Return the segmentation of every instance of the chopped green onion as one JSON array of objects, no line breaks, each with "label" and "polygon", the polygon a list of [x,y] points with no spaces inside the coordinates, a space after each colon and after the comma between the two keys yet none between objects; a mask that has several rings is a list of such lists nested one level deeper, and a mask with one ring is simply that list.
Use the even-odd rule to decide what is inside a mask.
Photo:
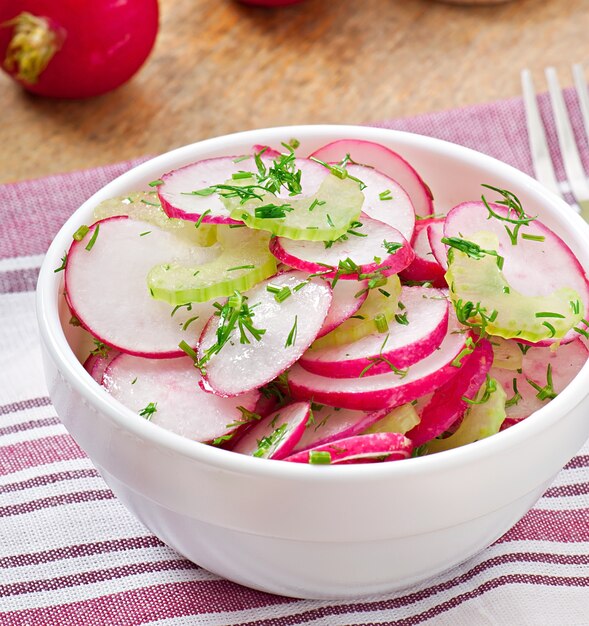
[{"label": "chopped green onion", "polygon": [[210,214],[211,213],[211,209],[207,209],[200,215],[198,219],[195,223],[195,228],[198,229],[206,215]]},{"label": "chopped green onion", "polygon": [[77,229],[73,235],[73,239],[78,242],[82,240],[86,235],[89,232],[90,228],[86,225],[82,225]]},{"label": "chopped green onion", "polygon": [[525,233],[521,235],[522,239],[541,242],[545,241],[545,236],[538,235],[534,235],[526,234]]},{"label": "chopped green onion", "polygon": [[290,331],[285,343],[285,348],[292,346],[295,344],[297,335],[297,328],[298,316],[295,315],[294,323]]},{"label": "chopped green onion", "polygon": [[141,201],[144,204],[151,206],[159,207],[161,206],[160,203],[156,202],[153,202],[142,198]]},{"label": "chopped green onion", "polygon": [[185,321],[185,322],[182,326],[182,330],[185,331],[186,331],[190,324],[196,320],[199,319],[199,316],[194,316]]},{"label": "chopped green onion", "polygon": [[100,225],[98,222],[95,227],[92,235],[89,241],[85,247],[86,251],[91,251],[97,239],[99,233]]},{"label": "chopped green onion", "polygon": [[164,181],[160,179],[156,179],[148,183],[149,186],[152,187],[156,187],[160,186],[164,184]]},{"label": "chopped green onion", "polygon": [[376,328],[379,333],[383,333],[389,330],[388,322],[384,314],[380,313],[373,317]]},{"label": "chopped green onion", "polygon": [[152,231],[145,231],[141,233],[140,234],[141,237],[145,236],[149,234],[151,234]]},{"label": "chopped green onion", "polygon": [[330,464],[332,460],[330,452],[326,451],[314,450],[309,451],[308,464]]},{"label": "chopped green onion", "polygon": [[391,191],[388,189],[379,194],[379,198],[381,201],[385,201],[392,200],[393,198]]}]

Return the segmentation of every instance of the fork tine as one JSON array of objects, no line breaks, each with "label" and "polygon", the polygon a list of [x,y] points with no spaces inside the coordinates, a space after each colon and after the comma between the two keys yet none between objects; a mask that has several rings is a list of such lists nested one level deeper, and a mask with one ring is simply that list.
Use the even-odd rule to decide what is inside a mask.
[{"label": "fork tine", "polygon": [[589,200],[589,186],[576,144],[568,113],[560,87],[556,71],[552,66],[545,70],[559,142],[565,169],[572,193],[578,202]]},{"label": "fork tine", "polygon": [[583,68],[581,64],[575,64],[572,69],[574,81],[576,89],[584,124],[587,140],[589,143],[589,96]]},{"label": "fork tine", "polygon": [[521,73],[521,78],[526,116],[526,121],[534,169],[536,177],[539,181],[556,194],[562,197],[562,193],[557,182],[548,147],[543,124],[540,116],[531,74],[530,70],[523,70]]}]

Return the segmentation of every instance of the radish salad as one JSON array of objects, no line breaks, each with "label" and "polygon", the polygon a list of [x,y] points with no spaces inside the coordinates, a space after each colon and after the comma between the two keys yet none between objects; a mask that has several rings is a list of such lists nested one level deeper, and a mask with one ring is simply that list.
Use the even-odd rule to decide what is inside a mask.
[{"label": "radish salad", "polygon": [[146,420],[196,441],[256,457],[310,464],[341,464],[390,461],[440,452],[480,440],[524,420],[556,396],[571,381],[587,359],[589,289],[586,273],[563,240],[546,226],[511,191],[482,183],[480,199],[468,199],[443,215],[437,214],[430,189],[404,157],[382,145],[358,140],[337,140],[304,157],[297,153],[298,142],[293,140],[278,147],[253,146],[249,153],[206,159],[163,174],[147,190],[103,202],[95,208],[94,223],[79,227],[58,271],[64,271],[65,297],[72,314],[71,323],[84,327],[94,343],[84,367],[108,393]]}]

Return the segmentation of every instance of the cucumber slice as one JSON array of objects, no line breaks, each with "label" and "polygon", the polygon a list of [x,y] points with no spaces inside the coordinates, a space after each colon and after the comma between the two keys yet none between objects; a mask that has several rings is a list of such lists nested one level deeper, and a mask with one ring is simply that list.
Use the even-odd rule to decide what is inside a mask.
[{"label": "cucumber slice", "polygon": [[466,413],[459,427],[453,435],[443,439],[433,439],[426,444],[428,453],[435,453],[469,444],[497,433],[506,417],[505,403],[506,399],[506,393],[501,384],[491,377],[477,394],[476,401],[481,401],[483,395],[489,386],[493,388],[486,400],[480,404],[474,404]]},{"label": "cucumber slice", "polygon": [[312,346],[313,349],[346,344],[360,339],[378,331],[375,321],[376,315],[382,315],[388,324],[393,319],[399,308],[399,298],[401,291],[401,285],[397,274],[388,277],[386,283],[379,289],[371,289],[365,301],[354,316],[350,317],[332,331],[315,341]]},{"label": "cucumber slice", "polygon": [[216,243],[216,224],[199,224],[196,229],[194,222],[170,218],[166,215],[156,192],[134,192],[127,195],[111,198],[103,201],[94,208],[94,216],[97,221],[116,216],[127,216],[135,220],[147,222],[163,230],[171,231],[178,236],[184,238],[198,246],[209,247]]},{"label": "cucumber slice", "polygon": [[412,403],[405,403],[393,409],[384,417],[373,424],[363,432],[367,434],[379,432],[397,432],[403,434],[408,432],[419,423],[420,419],[419,415]]},{"label": "cucumber slice", "polygon": [[238,198],[223,198],[232,219],[241,220],[250,228],[264,230],[276,235],[296,240],[319,241],[332,241],[345,234],[350,227],[350,223],[359,217],[364,200],[364,195],[360,189],[358,183],[348,178],[341,179],[329,173],[325,177],[316,193],[305,197],[296,196],[280,198],[270,193],[261,193],[261,199],[248,200],[241,205]]},{"label": "cucumber slice", "polygon": [[235,290],[246,291],[259,282],[275,274],[277,269],[275,257],[270,253],[268,246],[270,236],[266,233],[254,231],[245,228],[233,229],[219,225],[217,234],[222,251],[217,258],[207,263],[191,267],[173,262],[156,266],[149,272],[147,280],[152,296],[156,299],[165,301],[173,305],[178,305],[190,302],[204,302],[212,299],[232,295]]},{"label": "cucumber slice", "polygon": [[[448,256],[448,270],[445,276],[450,288],[450,294],[460,320],[482,326],[487,333],[508,339],[517,338],[535,343],[547,339],[561,339],[584,318],[584,306],[581,297],[574,289],[563,287],[547,295],[525,295],[510,286],[499,266],[497,257],[489,254],[475,259],[458,250],[452,249]],[[497,235],[487,230],[469,235],[469,241],[479,245],[484,250],[499,251],[499,241]],[[475,307],[470,312],[468,302]]]}]

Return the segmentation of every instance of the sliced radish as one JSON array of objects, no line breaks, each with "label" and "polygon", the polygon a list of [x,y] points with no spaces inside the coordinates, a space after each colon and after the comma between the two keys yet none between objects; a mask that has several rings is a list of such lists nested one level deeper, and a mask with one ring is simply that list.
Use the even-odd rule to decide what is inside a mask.
[{"label": "sliced radish", "polygon": [[478,303],[492,319],[488,321],[486,332],[506,338],[514,337],[532,342],[570,340],[578,335],[571,328],[580,323],[589,307],[589,288],[584,270],[567,245],[553,232],[537,220],[522,226],[516,236],[510,236],[505,227],[511,224],[504,219],[512,217],[504,206],[491,205],[491,209],[503,219],[489,217],[487,206],[481,202],[469,202],[457,206],[447,214],[444,230],[445,237],[479,245],[484,254],[479,258],[456,249],[451,249],[447,279],[451,287],[451,296],[456,301]]},{"label": "sliced radish", "polygon": [[332,379],[306,371],[300,364],[296,364],[290,369],[288,377],[289,385],[292,395],[296,399],[309,399],[322,404],[366,411],[373,411],[396,406],[411,401],[436,389],[457,374],[460,370],[458,364],[452,364],[467,349],[466,338],[454,317],[451,315],[447,334],[438,349],[429,356],[412,366],[404,376],[390,373],[353,379]]},{"label": "sliced radish", "polygon": [[[311,273],[321,272],[323,277],[334,277],[339,267],[338,275],[343,279],[358,279],[358,273],[367,274],[378,271],[384,276],[397,273],[408,266],[414,258],[413,250],[401,233],[387,224],[373,219],[365,215],[361,215],[357,224],[350,232],[355,234],[346,235],[338,241],[330,242],[294,240],[282,237],[274,238],[270,244],[270,250],[282,262],[297,269]],[[341,270],[341,263],[351,259],[360,270],[350,272]],[[330,266],[334,270],[328,273]]]},{"label": "sliced radish", "polygon": [[93,213],[96,221],[117,216],[127,216],[133,219],[150,223],[164,230],[169,230],[179,237],[185,238],[195,245],[208,247],[216,243],[216,224],[202,224],[196,229],[193,222],[171,218],[167,216],[162,207],[157,192],[153,190],[148,192],[133,192],[126,195],[107,199],[98,204],[95,208]]},{"label": "sliced radish", "polygon": [[374,433],[354,436],[334,441],[306,450],[298,452],[284,459],[286,461],[299,463],[322,464],[343,464],[401,460],[409,457],[413,449],[412,442],[400,433]]},{"label": "sliced radish", "polygon": [[351,175],[361,180],[366,186],[363,190],[365,200],[361,211],[376,220],[388,224],[400,232],[406,240],[411,241],[415,226],[415,212],[409,197],[403,188],[394,180],[374,169],[360,165],[349,164],[346,168]]},{"label": "sliced radish", "polygon": [[473,400],[484,382],[492,364],[493,354],[490,342],[485,339],[480,339],[473,352],[462,360],[461,366],[454,377],[443,384],[437,389],[432,398],[422,411],[420,423],[406,434],[417,447],[445,432],[456,422],[461,418],[469,405],[466,399]]},{"label": "sliced radish", "polygon": [[299,402],[282,407],[259,422],[255,423],[237,443],[231,450],[239,453],[262,458],[281,459],[289,455],[303,434],[310,414],[310,402]]},{"label": "sliced radish", "polygon": [[506,392],[508,400],[507,413],[508,418],[518,420],[523,419],[539,409],[552,399],[553,394],[558,394],[564,390],[584,365],[589,357],[589,351],[582,341],[578,340],[562,344],[556,350],[552,347],[532,347],[527,349],[522,361],[521,372],[497,367],[493,367],[490,374],[501,383]]},{"label": "sliced radish", "polygon": [[[202,160],[165,174],[160,178],[163,182],[157,189],[160,200],[167,216],[195,222],[200,220],[205,223],[240,224],[242,220],[232,218],[226,202],[231,198],[222,198],[219,193],[207,191],[214,185],[226,184],[239,186],[245,184],[243,179],[232,179],[233,175],[242,172],[258,173],[258,168],[253,156],[245,159],[241,156],[233,157],[220,157]],[[307,159],[296,158],[296,167],[301,170],[301,184],[304,196],[311,196],[319,190],[321,184],[330,173],[324,167]],[[272,155],[262,154],[261,161],[267,169],[273,164]],[[276,195],[281,198],[289,198],[288,192],[283,190]],[[258,184],[257,177],[252,177],[250,184]],[[265,190],[259,189],[260,194]]]},{"label": "sliced radish", "polygon": [[409,266],[400,272],[400,277],[402,280],[420,282],[424,281],[431,282],[434,287],[445,287],[447,286],[444,276],[445,270],[434,257],[429,240],[428,231],[429,226],[433,223],[443,223],[443,219],[430,219],[417,221],[412,243],[415,257]]},{"label": "sliced radish", "polygon": [[499,432],[506,416],[505,404],[506,394],[502,386],[496,380],[489,378],[489,389],[485,384],[476,396],[477,403],[470,406],[466,412],[456,431],[447,437],[430,440],[427,445],[427,453],[431,454],[466,445],[490,436]]},{"label": "sliced radish", "polygon": [[399,183],[410,197],[416,214],[424,217],[434,213],[433,204],[433,197],[430,189],[411,165],[399,154],[382,145],[368,141],[343,139],[330,143],[315,151],[312,155],[324,161],[333,163],[342,161],[349,154],[354,162],[364,164],[375,168]]},{"label": "sliced radish", "polygon": [[95,352],[90,354],[83,365],[87,372],[91,375],[94,380],[100,384],[102,384],[104,372],[112,360],[118,356],[120,352],[116,350],[109,349],[106,354],[102,354]]},{"label": "sliced radish", "polygon": [[384,417],[388,412],[384,410],[373,412],[366,412],[320,405],[312,404],[312,413],[301,438],[292,451],[296,452],[328,443],[335,440],[349,437],[363,433],[370,427]]},{"label": "sliced radish", "polygon": [[385,333],[374,333],[354,342],[338,346],[319,348],[311,348],[304,353],[299,361],[300,365],[305,369],[323,376],[338,378],[351,378],[363,375],[375,375],[391,371],[391,365],[399,369],[408,367],[428,356],[439,346],[447,332],[449,315],[449,307],[446,294],[442,291],[423,287],[402,287],[400,300],[404,308],[389,325],[389,330]]},{"label": "sliced radish", "polygon": [[432,220],[427,226],[427,235],[430,248],[435,259],[445,272],[448,268],[447,255],[447,246],[441,241],[444,236],[444,224],[445,220],[439,220]]},{"label": "sliced radish", "polygon": [[[327,282],[318,278],[308,279],[307,275],[298,271],[291,271],[276,276],[258,285],[248,292],[247,305],[252,313],[253,327],[265,331],[259,340],[248,338],[249,343],[240,343],[240,332],[235,329],[230,340],[206,363],[206,383],[215,393],[225,396],[232,396],[261,386],[275,378],[297,360],[317,336],[327,314],[332,298],[331,288]],[[217,330],[220,326],[220,317],[213,316],[203,331],[199,341],[198,354],[199,359],[206,358],[207,350],[217,343]],[[280,291],[291,294],[280,302],[276,297]]]},{"label": "sliced radish", "polygon": [[96,222],[79,241],[74,240],[68,253],[65,281],[68,304],[84,328],[102,342],[125,353],[158,358],[176,357],[184,354],[177,346],[182,340],[194,345],[201,330],[214,310],[211,303],[195,304],[175,310],[169,305],[152,299],[146,284],[147,273],[154,264],[172,260],[198,264],[214,257],[217,248],[202,248],[194,246],[170,232],[161,230],[151,224],[122,217],[116,217]]},{"label": "sliced radish", "polygon": [[338,281],[332,288],[332,302],[327,315],[321,328],[318,334],[318,338],[330,332],[340,325],[346,320],[356,314],[368,296],[367,281],[356,282],[354,281]]},{"label": "sliced radish", "polygon": [[113,360],[105,371],[103,385],[111,395],[133,411],[141,414],[152,422],[166,429],[199,442],[210,442],[216,439],[228,437],[247,420],[248,412],[253,411],[260,394],[257,390],[229,399],[204,392],[199,385],[200,375],[189,358],[181,358],[170,360],[148,359],[122,354]]},{"label": "sliced radish", "polygon": [[[314,348],[321,348],[346,344],[376,332],[379,328],[376,321],[377,317],[382,323],[384,330],[398,312],[401,287],[398,275],[390,275],[382,286],[370,289],[365,300],[356,313],[344,321],[330,332],[319,338],[314,344]],[[366,288],[359,285],[360,294]],[[383,341],[386,335],[385,331]]]}]

